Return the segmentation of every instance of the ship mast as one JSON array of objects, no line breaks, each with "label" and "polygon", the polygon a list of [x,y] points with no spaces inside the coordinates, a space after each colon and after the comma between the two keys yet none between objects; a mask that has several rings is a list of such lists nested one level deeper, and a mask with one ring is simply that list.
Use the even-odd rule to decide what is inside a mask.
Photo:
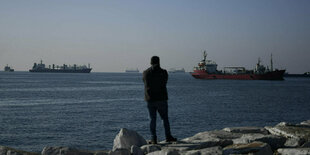
[{"label": "ship mast", "polygon": [[207,54],[205,49],[204,51],[203,56],[204,59],[203,60],[204,64],[206,61]]},{"label": "ship mast", "polygon": [[273,66],[272,53],[271,54],[271,58],[270,62],[271,60],[271,65],[270,70],[273,71]]}]

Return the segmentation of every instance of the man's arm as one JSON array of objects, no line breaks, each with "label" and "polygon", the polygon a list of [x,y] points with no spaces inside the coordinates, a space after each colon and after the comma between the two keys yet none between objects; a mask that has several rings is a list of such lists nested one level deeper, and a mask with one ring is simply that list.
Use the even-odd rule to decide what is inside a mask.
[{"label": "man's arm", "polygon": [[164,76],[165,84],[167,84],[168,78],[168,74],[167,70],[164,70],[164,74],[165,78]]},{"label": "man's arm", "polygon": [[143,75],[143,81],[145,85],[147,84],[146,77],[146,72],[144,70]]}]

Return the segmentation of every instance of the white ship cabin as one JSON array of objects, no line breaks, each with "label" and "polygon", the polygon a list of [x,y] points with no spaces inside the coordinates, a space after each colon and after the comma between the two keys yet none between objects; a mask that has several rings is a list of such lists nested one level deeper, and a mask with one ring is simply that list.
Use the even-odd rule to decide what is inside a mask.
[{"label": "white ship cabin", "polygon": [[246,73],[246,69],[243,67],[224,67],[224,73],[227,74],[242,74]]},{"label": "white ship cabin", "polygon": [[216,73],[217,71],[217,65],[214,61],[208,60],[206,60],[206,71],[209,73]]},{"label": "white ship cabin", "polygon": [[194,70],[205,70],[209,73],[216,73],[217,71],[217,65],[214,61],[210,60],[202,60],[202,61],[198,63],[198,67],[194,67]]}]

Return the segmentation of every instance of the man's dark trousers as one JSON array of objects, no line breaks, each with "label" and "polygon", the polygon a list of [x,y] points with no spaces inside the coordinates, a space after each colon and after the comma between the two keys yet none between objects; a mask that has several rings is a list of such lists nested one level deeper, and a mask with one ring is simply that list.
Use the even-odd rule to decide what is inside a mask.
[{"label": "man's dark trousers", "polygon": [[170,127],[168,117],[168,105],[167,101],[149,101],[147,106],[148,106],[149,115],[151,120],[150,125],[150,129],[152,136],[153,139],[157,139],[156,132],[156,122],[157,112],[159,113],[162,120],[163,120],[163,124],[165,129],[165,133],[166,137],[171,137]]}]

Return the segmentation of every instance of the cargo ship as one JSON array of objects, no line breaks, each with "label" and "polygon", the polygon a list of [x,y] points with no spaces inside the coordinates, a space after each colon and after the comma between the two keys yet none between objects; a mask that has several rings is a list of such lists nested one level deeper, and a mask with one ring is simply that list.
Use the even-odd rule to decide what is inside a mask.
[{"label": "cargo ship", "polygon": [[284,80],[283,77],[285,70],[279,70],[277,69],[273,70],[273,66],[272,55],[271,56],[271,63],[270,68],[264,66],[260,64],[260,59],[258,59],[258,62],[254,70],[247,70],[243,67],[224,67],[224,71],[221,71],[217,70],[217,65],[214,61],[206,59],[207,55],[206,51],[205,50],[203,54],[203,58],[204,59],[199,62],[197,67],[194,67],[193,72],[191,72],[191,74],[194,78],[201,79],[223,79],[244,80]]},{"label": "cargo ship", "polygon": [[138,68],[134,69],[126,69],[125,72],[128,73],[139,73],[139,72]]},{"label": "cargo ship", "polygon": [[284,77],[310,77],[310,72],[306,72],[302,74],[292,74],[286,73],[285,72]]},{"label": "cargo ship", "polygon": [[4,71],[7,72],[14,72],[14,68],[13,70],[12,68],[8,66],[8,64],[4,67]]},{"label": "cargo ship", "polygon": [[167,72],[172,73],[185,73],[185,69],[184,68],[178,69],[172,68]]},{"label": "cargo ship", "polygon": [[65,64],[61,65],[61,66],[53,64],[52,67],[50,64],[48,68],[46,68],[45,63],[44,65],[41,59],[41,62],[37,64],[38,63],[34,63],[33,67],[28,71],[31,72],[45,72],[62,73],[90,73],[92,69],[88,63],[88,67],[85,65],[79,66],[75,64],[73,65],[69,65],[69,66]]}]

